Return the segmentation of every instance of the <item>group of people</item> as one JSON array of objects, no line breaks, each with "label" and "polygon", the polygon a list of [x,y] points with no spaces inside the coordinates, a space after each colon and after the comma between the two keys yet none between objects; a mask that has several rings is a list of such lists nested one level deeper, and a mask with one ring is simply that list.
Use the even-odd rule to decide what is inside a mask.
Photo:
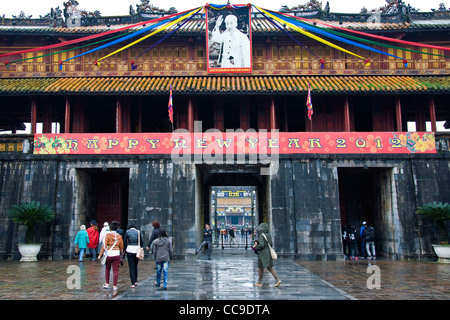
[{"label": "group of people", "polygon": [[[128,262],[131,285],[131,289],[137,287],[138,267],[139,258],[137,255],[138,249],[143,248],[144,238],[142,234],[135,224],[130,222],[125,233],[121,228],[119,221],[112,221],[109,225],[106,221],[101,231],[99,234],[97,224],[94,220],[90,222],[90,227],[86,230],[85,225],[80,226],[80,231],[76,234],[75,243],[79,249],[79,262],[83,261],[83,254],[88,247],[94,261],[97,254],[97,245],[101,244],[101,249],[97,258],[100,260],[106,249],[107,255],[105,266],[105,281],[103,288],[108,289],[110,285],[110,273],[112,267],[113,275],[113,290],[117,290],[117,286],[119,274],[119,268],[125,253]],[[155,285],[160,288],[161,282],[161,274],[163,274],[163,288],[167,290],[169,264],[173,254],[173,250],[171,242],[168,238],[166,229],[160,227],[160,223],[156,220],[152,222],[153,230],[146,249],[155,255],[156,269],[157,268]],[[280,285],[281,281],[273,268],[273,260],[271,255],[269,246],[273,245],[272,240],[267,223],[261,223],[258,228],[257,232],[258,238],[254,242],[252,249],[258,254],[258,280],[255,286],[262,286],[262,281],[265,268],[274,276],[276,288]],[[203,242],[196,250],[196,255],[205,247],[209,259],[211,259],[212,237],[212,231],[209,224],[205,224],[203,232]]]},{"label": "group of people", "polygon": [[[79,261],[82,262],[85,251],[89,248],[92,260],[100,259],[105,251],[107,255],[105,266],[105,281],[103,288],[108,289],[110,284],[110,279],[111,267],[113,272],[113,290],[117,290],[117,286],[119,273],[119,268],[122,263],[122,259],[126,256],[128,262],[131,285],[131,288],[135,288],[138,284],[137,280],[138,276],[138,263],[140,259],[137,255],[138,249],[144,247],[144,239],[143,235],[133,222],[129,222],[126,233],[121,229],[119,221],[105,222],[99,234],[97,224],[94,220],[90,222],[90,227],[86,230],[85,225],[81,225],[80,229],[75,238],[75,244],[79,249]],[[154,254],[156,263],[155,268],[157,269],[155,285],[160,288],[161,272],[164,276],[163,288],[167,290],[168,272],[169,263],[173,253],[172,245],[168,237],[166,229],[160,227],[160,223],[156,220],[152,222],[153,230],[146,249]],[[97,246],[100,244],[101,250],[97,257]]]},{"label": "group of people", "polygon": [[344,247],[344,254],[348,256],[352,260],[358,260],[358,240],[360,243],[360,254],[363,258],[367,257],[369,259],[376,259],[375,240],[375,230],[373,226],[368,225],[366,221],[364,221],[358,232],[351,224],[347,225],[344,225],[342,232],[343,241]]}]

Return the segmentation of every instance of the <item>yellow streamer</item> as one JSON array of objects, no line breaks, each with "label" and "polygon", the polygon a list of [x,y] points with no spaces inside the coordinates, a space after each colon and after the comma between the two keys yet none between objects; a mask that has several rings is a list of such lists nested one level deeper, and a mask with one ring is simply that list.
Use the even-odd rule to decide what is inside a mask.
[{"label": "yellow streamer", "polygon": [[191,12],[169,23],[163,27],[158,29],[147,35],[123,47],[101,58],[97,60],[97,63],[102,60],[107,58],[120,52],[156,34],[164,30],[181,21],[187,18],[201,10],[204,7],[200,7],[195,9]]},{"label": "yellow streamer", "polygon": [[287,24],[289,27],[298,32],[317,41],[321,42],[336,49],[354,56],[362,59],[366,60],[368,60],[363,57],[353,53],[328,41],[316,36],[313,34],[304,30],[293,24],[292,24],[285,20],[283,20],[275,16],[263,9],[255,6],[257,9],[263,12],[274,19],[283,24]]}]

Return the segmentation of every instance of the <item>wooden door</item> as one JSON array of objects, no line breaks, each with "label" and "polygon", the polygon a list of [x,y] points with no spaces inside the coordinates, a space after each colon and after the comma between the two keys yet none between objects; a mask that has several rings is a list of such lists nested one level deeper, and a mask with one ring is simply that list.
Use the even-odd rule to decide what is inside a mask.
[{"label": "wooden door", "polygon": [[97,222],[101,229],[104,222],[112,223],[110,221],[121,221],[121,187],[120,176],[111,176],[107,177],[103,177],[99,178],[98,182],[97,195]]}]

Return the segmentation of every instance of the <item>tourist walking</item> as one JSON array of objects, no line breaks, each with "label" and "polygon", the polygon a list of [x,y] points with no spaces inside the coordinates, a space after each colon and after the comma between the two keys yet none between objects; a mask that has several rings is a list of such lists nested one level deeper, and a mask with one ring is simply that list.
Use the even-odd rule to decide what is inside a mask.
[{"label": "tourist walking", "polygon": [[89,238],[85,225],[81,225],[79,230],[75,238],[75,245],[77,245],[79,249],[79,261],[82,262],[83,260],[83,256],[89,242]]},{"label": "tourist walking", "polygon": [[87,246],[89,248],[89,252],[91,256],[91,261],[95,261],[97,256],[97,248],[99,241],[99,235],[97,223],[94,219],[90,222],[90,226],[87,230],[87,231],[89,238],[89,242]]},{"label": "tourist walking", "polygon": [[231,225],[229,229],[230,240],[230,244],[233,243],[234,243],[235,237],[235,232],[233,227]]},{"label": "tourist walking", "polygon": [[117,290],[117,285],[119,274],[119,267],[124,246],[123,245],[123,240],[120,234],[119,235],[116,231],[120,223],[116,221],[112,221],[110,225],[110,231],[106,234],[102,248],[98,259],[100,259],[104,251],[107,250],[107,257],[105,267],[105,283],[102,288],[109,289],[110,276],[111,266],[113,273],[113,290]]},{"label": "tourist walking", "polygon": [[360,253],[363,258],[365,258],[365,241],[363,237],[363,234],[366,228],[366,221],[363,221],[360,230],[359,234],[361,242],[361,251]]},{"label": "tourist walking", "polygon": [[273,260],[270,252],[269,245],[272,246],[272,238],[269,232],[269,228],[267,223],[264,222],[259,225],[257,233],[258,235],[258,240],[255,241],[253,248],[258,254],[258,280],[255,286],[262,287],[263,272],[265,268],[272,274],[276,282],[275,287],[277,287],[282,283],[273,267]]},{"label": "tourist walking", "polygon": [[363,233],[363,238],[365,242],[365,247],[367,255],[367,258],[376,259],[375,242],[375,231],[374,227],[367,225],[366,228]]},{"label": "tourist walking", "polygon": [[160,287],[160,283],[161,273],[163,273],[164,280],[163,281],[163,289],[167,290],[168,277],[168,273],[169,263],[172,257],[173,253],[172,245],[168,237],[167,233],[165,229],[160,229],[160,237],[153,242],[152,247],[153,252],[155,255],[155,259],[157,267],[156,278],[155,286]]},{"label": "tourist walking", "polygon": [[210,225],[209,224],[205,224],[205,228],[203,230],[203,241],[197,249],[196,248],[195,254],[197,255],[202,249],[204,246],[208,256],[208,260],[212,259],[211,258],[212,244],[212,229],[210,229]]},{"label": "tourist walking", "polygon": [[99,238],[99,242],[103,247],[104,241],[104,239],[106,235],[110,230],[109,224],[108,222],[104,222],[103,227],[100,233]]},{"label": "tourist walking", "polygon": [[129,269],[130,278],[131,282],[131,288],[135,288],[137,285],[138,269],[138,265],[139,259],[136,254],[139,247],[143,248],[143,236],[141,232],[137,228],[135,224],[131,222],[128,225],[127,230],[124,237],[124,245],[126,253]]},{"label": "tourist walking", "polygon": [[353,260],[357,260],[359,259],[357,255],[357,232],[355,228],[354,228],[350,225],[349,224],[347,230],[348,234],[348,242],[350,259]]},{"label": "tourist walking", "polygon": [[[150,237],[148,244],[146,248],[150,253],[151,251],[153,241],[160,237],[160,225],[159,221],[155,220],[153,221],[152,222],[153,230]],[[155,270],[157,267],[155,263],[155,265]]]}]

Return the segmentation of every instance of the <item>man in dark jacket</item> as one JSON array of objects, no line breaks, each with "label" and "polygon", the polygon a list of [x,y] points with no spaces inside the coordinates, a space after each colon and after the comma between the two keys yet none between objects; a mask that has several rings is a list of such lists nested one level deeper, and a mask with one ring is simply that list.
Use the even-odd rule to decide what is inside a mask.
[{"label": "man in dark jacket", "polygon": [[367,226],[362,235],[365,243],[365,247],[367,254],[367,258],[376,259],[375,244],[374,246],[375,236],[375,229],[371,226]]},{"label": "man in dark jacket", "polygon": [[196,250],[195,254],[197,255],[202,249],[205,246],[207,253],[209,261],[211,259],[212,239],[212,231],[210,228],[209,224],[205,224],[205,228],[203,230],[203,241],[199,247]]}]

